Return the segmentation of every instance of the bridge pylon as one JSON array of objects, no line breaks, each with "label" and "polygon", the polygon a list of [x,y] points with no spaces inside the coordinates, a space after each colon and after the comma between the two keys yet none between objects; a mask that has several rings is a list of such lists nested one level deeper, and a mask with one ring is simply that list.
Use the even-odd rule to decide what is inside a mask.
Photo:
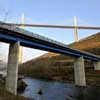
[{"label": "bridge pylon", "polygon": [[74,32],[75,42],[78,42],[79,37],[78,36],[78,31],[77,22],[77,18],[78,17],[74,16],[74,27],[75,25]]}]

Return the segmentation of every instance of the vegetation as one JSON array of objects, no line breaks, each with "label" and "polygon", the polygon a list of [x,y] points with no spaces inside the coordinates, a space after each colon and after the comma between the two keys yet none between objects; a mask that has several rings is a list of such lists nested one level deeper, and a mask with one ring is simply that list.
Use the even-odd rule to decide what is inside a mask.
[{"label": "vegetation", "polygon": [[32,99],[28,99],[21,96],[16,95],[18,96],[16,96],[6,91],[4,88],[0,87],[0,100],[30,100]]},{"label": "vegetation", "polygon": [[100,87],[96,86],[91,86],[93,87],[90,86],[86,88],[82,87],[77,87],[77,91],[78,95],[75,97],[73,98],[76,98],[72,100],[100,100]]},{"label": "vegetation", "polygon": [[3,88],[0,87],[0,100],[30,100],[32,99],[28,99],[21,96],[16,95],[18,96],[16,96],[8,92]]},{"label": "vegetation", "polygon": [[[31,59],[33,60],[27,62],[22,65],[21,66],[19,69],[19,74],[22,74],[26,76],[30,76],[34,78],[40,78],[50,80],[54,80],[68,82],[73,82],[74,80],[74,76],[73,63],[75,59],[76,58],[74,58],[67,56],[59,54],[52,53],[48,53],[44,55],[35,59]],[[100,55],[100,33],[98,33],[96,34],[91,36],[87,38],[80,40],[79,42],[73,43],[69,45],[70,47],[82,50],[87,51],[91,53],[93,53],[97,55]],[[93,68],[94,68],[93,64],[94,63],[88,60],[85,60],[85,64],[86,76],[87,83],[92,85],[95,84],[100,83],[99,81],[100,73],[96,72]]]},{"label": "vegetation", "polygon": [[7,91],[6,92],[5,85],[5,81],[4,80],[0,80],[0,100],[32,100],[18,95],[15,96],[14,94],[10,93]]}]

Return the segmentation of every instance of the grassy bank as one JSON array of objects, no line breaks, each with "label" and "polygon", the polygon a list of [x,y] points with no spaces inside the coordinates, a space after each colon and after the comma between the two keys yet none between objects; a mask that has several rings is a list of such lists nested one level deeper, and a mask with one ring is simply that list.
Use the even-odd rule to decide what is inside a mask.
[{"label": "grassy bank", "polygon": [[16,96],[6,91],[4,88],[0,87],[0,100],[30,100],[32,99],[25,98],[21,96],[18,95]]},{"label": "grassy bank", "polygon": [[5,86],[5,82],[2,80],[0,80],[0,100],[32,100],[27,98],[26,98],[19,95],[17,95],[15,96],[14,94],[10,93],[7,91],[6,92]]}]

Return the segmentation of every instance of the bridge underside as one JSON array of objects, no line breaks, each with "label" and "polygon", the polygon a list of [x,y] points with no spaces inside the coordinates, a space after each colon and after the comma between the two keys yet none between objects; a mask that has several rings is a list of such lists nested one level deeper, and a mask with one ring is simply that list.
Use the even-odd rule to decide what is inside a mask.
[{"label": "bridge underside", "polygon": [[0,41],[8,43],[12,43],[11,44],[15,42],[20,42],[20,45],[23,46],[27,47],[32,48],[43,50],[57,53],[61,53],[62,54],[71,56],[76,57],[82,57],[82,55],[85,59],[89,59],[95,61],[99,61],[100,59],[100,58],[92,54],[85,52],[84,52],[77,50],[68,48],[67,46],[65,47],[54,44],[46,43],[44,43],[40,41],[38,43],[38,41],[25,38],[22,38],[6,34],[2,33],[0,33]]}]

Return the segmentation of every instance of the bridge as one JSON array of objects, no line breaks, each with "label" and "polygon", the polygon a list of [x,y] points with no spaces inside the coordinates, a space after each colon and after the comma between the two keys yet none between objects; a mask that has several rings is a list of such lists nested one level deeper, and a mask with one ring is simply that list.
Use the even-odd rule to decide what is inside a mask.
[{"label": "bridge", "polygon": [[84,67],[84,59],[88,59],[93,61],[94,63],[94,69],[96,70],[100,70],[100,57],[93,54],[82,51],[75,49],[71,48],[64,44],[57,41],[55,41],[51,39],[36,34],[25,30],[17,27],[13,25],[8,25],[1,22],[0,23],[0,41],[2,42],[9,43],[10,45],[9,50],[8,61],[7,70],[6,87],[7,90],[15,94],[17,94],[17,84],[18,74],[19,56],[19,50],[20,46],[22,46],[32,48],[48,51],[62,54],[71,56],[75,58],[74,66],[75,80],[75,85],[82,86],[86,86],[85,72]]}]

